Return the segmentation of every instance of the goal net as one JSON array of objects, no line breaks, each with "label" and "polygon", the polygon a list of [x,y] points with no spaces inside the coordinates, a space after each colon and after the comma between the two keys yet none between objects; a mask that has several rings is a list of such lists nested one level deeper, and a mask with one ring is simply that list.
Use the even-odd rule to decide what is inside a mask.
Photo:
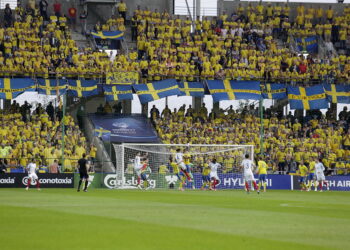
[{"label": "goal net", "polygon": [[[147,158],[147,164],[149,168],[145,174],[148,180],[148,188],[177,189],[181,181],[181,172],[174,159],[177,149],[184,155],[186,166],[191,172],[192,181],[185,181],[185,188],[197,189],[202,187],[203,179],[204,169],[208,169],[208,161],[214,159],[221,165],[218,171],[219,180],[218,189],[231,189],[244,187],[241,172],[239,168],[243,159],[247,153],[252,161],[254,154],[254,146],[250,145],[205,145],[171,144],[139,144],[127,143],[125,144],[114,144],[116,159],[116,171],[115,188],[126,189],[137,188],[138,182],[138,177],[134,169],[135,163],[135,157],[139,155],[143,164]],[[141,186],[143,184],[141,179]]]}]

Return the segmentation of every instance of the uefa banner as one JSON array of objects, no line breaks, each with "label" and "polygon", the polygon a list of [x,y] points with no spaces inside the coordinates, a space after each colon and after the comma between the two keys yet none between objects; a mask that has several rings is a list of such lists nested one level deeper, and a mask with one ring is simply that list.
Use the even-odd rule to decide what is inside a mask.
[{"label": "uefa banner", "polygon": [[[179,187],[179,181],[177,176],[173,174],[164,174],[154,173],[149,176],[149,183],[151,188],[175,189]],[[244,182],[241,174],[229,173],[231,174],[219,174],[220,181],[217,187],[219,189],[242,189],[244,185]],[[291,176],[287,175],[267,175],[267,188],[272,189],[277,189],[292,190],[292,180]],[[103,187],[112,189],[116,186],[117,182],[116,174],[110,173],[112,174],[105,174],[101,186]],[[136,175],[130,174],[125,174],[125,180],[124,187],[132,189],[136,187],[137,183],[137,179]],[[195,188],[197,189],[201,188],[203,183],[201,174],[195,173],[193,175]],[[192,188],[191,184],[188,184],[187,188]]]},{"label": "uefa banner", "polygon": [[[38,177],[39,179],[40,187],[45,188],[73,188],[74,186],[74,175],[72,174],[40,174],[39,172]],[[28,175],[23,173],[12,173],[8,174],[0,174],[0,188],[23,188],[27,186],[28,180]],[[36,182],[32,182],[30,186],[36,187]]]}]

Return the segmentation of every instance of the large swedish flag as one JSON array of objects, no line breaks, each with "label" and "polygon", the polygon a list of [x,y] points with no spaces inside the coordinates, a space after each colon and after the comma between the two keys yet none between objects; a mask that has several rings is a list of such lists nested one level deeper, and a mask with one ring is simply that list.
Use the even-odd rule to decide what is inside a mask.
[{"label": "large swedish flag", "polygon": [[96,95],[98,94],[97,83],[97,81],[93,80],[69,80],[69,85],[68,87],[70,94],[76,97],[86,97]]},{"label": "large swedish flag", "polygon": [[39,94],[54,95],[59,95],[63,94],[66,90],[67,87],[66,80],[60,79],[59,80],[53,79],[38,79],[38,84],[37,89]]},{"label": "large swedish flag", "polygon": [[265,99],[285,99],[287,96],[287,90],[285,85],[276,83],[277,84],[262,84],[261,87],[262,93],[262,97]]},{"label": "large swedish flag", "polygon": [[214,102],[225,100],[235,100],[244,99],[257,100],[261,99],[261,95],[260,84],[258,81],[237,81],[223,80],[225,81],[219,80],[208,80],[208,86],[209,90],[212,95]]},{"label": "large swedish flag", "polygon": [[132,86],[130,85],[107,85],[109,86],[104,85],[103,87],[105,98],[106,96],[106,101],[113,101],[128,100],[132,100],[133,98],[132,92],[133,94]]},{"label": "large swedish flag", "polygon": [[342,85],[328,84],[324,84],[325,94],[326,92],[327,98],[328,100],[333,103],[350,103],[350,86],[348,85]]},{"label": "large swedish flag", "polygon": [[169,79],[167,80],[159,81],[151,83],[145,84],[137,84],[132,86],[135,90],[140,99],[141,103],[145,103],[160,99],[169,96],[176,95],[180,95],[181,93],[179,89],[178,85],[175,79]]},{"label": "large swedish flag", "polygon": [[121,31],[101,31],[97,32],[91,32],[94,38],[107,39],[117,40],[121,40],[125,37],[123,37],[124,33]]},{"label": "large swedish flag", "polygon": [[317,52],[318,49],[317,36],[309,36],[311,37],[301,38],[296,38],[295,40],[297,44],[300,51],[306,51],[310,53],[314,53]]},{"label": "large swedish flag", "polygon": [[100,126],[96,126],[94,130],[94,136],[102,138],[104,140],[108,140],[106,141],[110,140],[111,132],[110,130],[107,130]]},{"label": "large swedish flag", "polygon": [[204,95],[204,87],[202,83],[200,82],[182,82],[178,83],[180,90],[181,93],[180,96],[188,96],[199,97],[203,97]]},{"label": "large swedish flag", "polygon": [[13,79],[7,78],[0,78],[0,99],[6,99],[10,100],[15,98],[21,94],[26,91],[34,91],[35,89],[35,84],[33,80],[28,78],[11,78]]},{"label": "large swedish flag", "polygon": [[314,109],[324,109],[328,108],[328,101],[322,85],[315,85],[317,86],[307,87],[308,88],[300,87],[288,87],[288,97],[291,108],[292,109],[303,109],[307,110]]}]

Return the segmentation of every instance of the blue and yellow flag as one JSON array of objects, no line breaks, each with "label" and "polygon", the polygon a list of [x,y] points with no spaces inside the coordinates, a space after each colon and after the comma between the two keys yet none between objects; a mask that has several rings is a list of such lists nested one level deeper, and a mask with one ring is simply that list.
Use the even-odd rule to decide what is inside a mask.
[{"label": "blue and yellow flag", "polygon": [[130,85],[104,85],[103,87],[105,98],[106,96],[106,101],[113,101],[128,100],[132,100],[133,98],[132,92],[133,94],[132,86]]},{"label": "blue and yellow flag", "polygon": [[295,40],[300,51],[306,51],[310,53],[316,53],[318,50],[317,36],[309,36],[311,37],[301,38],[295,38]]},{"label": "blue and yellow flag", "polygon": [[303,109],[307,110],[316,109],[327,109],[328,107],[328,101],[322,85],[316,85],[314,86],[305,88],[303,87],[288,87],[288,97],[291,109]]},{"label": "blue and yellow flag", "polygon": [[106,84],[125,84],[138,84],[139,80],[139,73],[137,72],[132,71],[124,72],[119,71],[117,72],[108,72],[106,75]]},{"label": "blue and yellow flag", "polygon": [[7,78],[0,78],[0,99],[5,99],[10,100],[15,98],[21,94],[26,91],[35,91],[35,84],[33,80],[29,78],[11,78],[13,79]]},{"label": "blue and yellow flag", "polygon": [[203,97],[204,95],[204,87],[202,83],[200,82],[179,82],[178,84],[181,92],[180,96],[188,96],[199,97]]},{"label": "blue and yellow flag", "polygon": [[262,93],[262,97],[265,99],[283,99],[287,98],[287,91],[286,86],[285,84],[281,84],[278,83],[274,84],[262,84],[261,87]]},{"label": "blue and yellow flag", "polygon": [[69,92],[72,95],[76,97],[87,97],[91,96],[96,95],[98,94],[97,81],[93,80],[68,80],[69,84],[68,86]]},{"label": "blue and yellow flag", "polygon": [[262,96],[261,97],[260,83],[257,81],[237,81],[223,80],[225,81],[219,80],[208,80],[208,87],[211,94],[214,102],[218,102],[224,100],[237,100],[241,99],[260,100]]},{"label": "blue and yellow flag", "polygon": [[167,80],[159,81],[151,83],[145,84],[141,84],[133,85],[133,87],[139,97],[140,100],[142,104],[145,103],[157,100],[168,96],[176,95],[180,95],[181,93],[179,89],[178,85],[175,79],[169,79]]},{"label": "blue and yellow flag", "polygon": [[329,101],[329,102],[336,103],[350,103],[350,86],[348,85],[343,85],[327,84],[322,85],[324,86],[325,92]]},{"label": "blue and yellow flag", "polygon": [[66,80],[60,79],[59,80],[53,79],[38,79],[38,84],[37,89],[39,94],[54,95],[59,95],[63,94],[66,90],[67,87]]},{"label": "blue and yellow flag", "polygon": [[97,32],[91,32],[91,33],[94,38],[105,39],[118,40],[122,40],[124,35],[125,34],[121,31],[101,31]]},{"label": "blue and yellow flag", "polygon": [[107,130],[100,126],[96,126],[94,130],[94,136],[102,138],[102,139],[107,141],[109,140],[111,135],[111,131],[109,130]]}]

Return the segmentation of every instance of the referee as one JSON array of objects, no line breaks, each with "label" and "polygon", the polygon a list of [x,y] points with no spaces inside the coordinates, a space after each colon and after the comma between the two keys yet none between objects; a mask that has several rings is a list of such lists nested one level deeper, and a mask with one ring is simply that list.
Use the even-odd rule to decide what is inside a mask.
[{"label": "referee", "polygon": [[85,181],[84,193],[85,192],[87,192],[88,180],[89,177],[87,169],[87,160],[85,159],[86,155],[85,152],[80,160],[79,158],[78,165],[80,177],[79,183],[77,191],[80,192],[80,188],[83,181]]}]

